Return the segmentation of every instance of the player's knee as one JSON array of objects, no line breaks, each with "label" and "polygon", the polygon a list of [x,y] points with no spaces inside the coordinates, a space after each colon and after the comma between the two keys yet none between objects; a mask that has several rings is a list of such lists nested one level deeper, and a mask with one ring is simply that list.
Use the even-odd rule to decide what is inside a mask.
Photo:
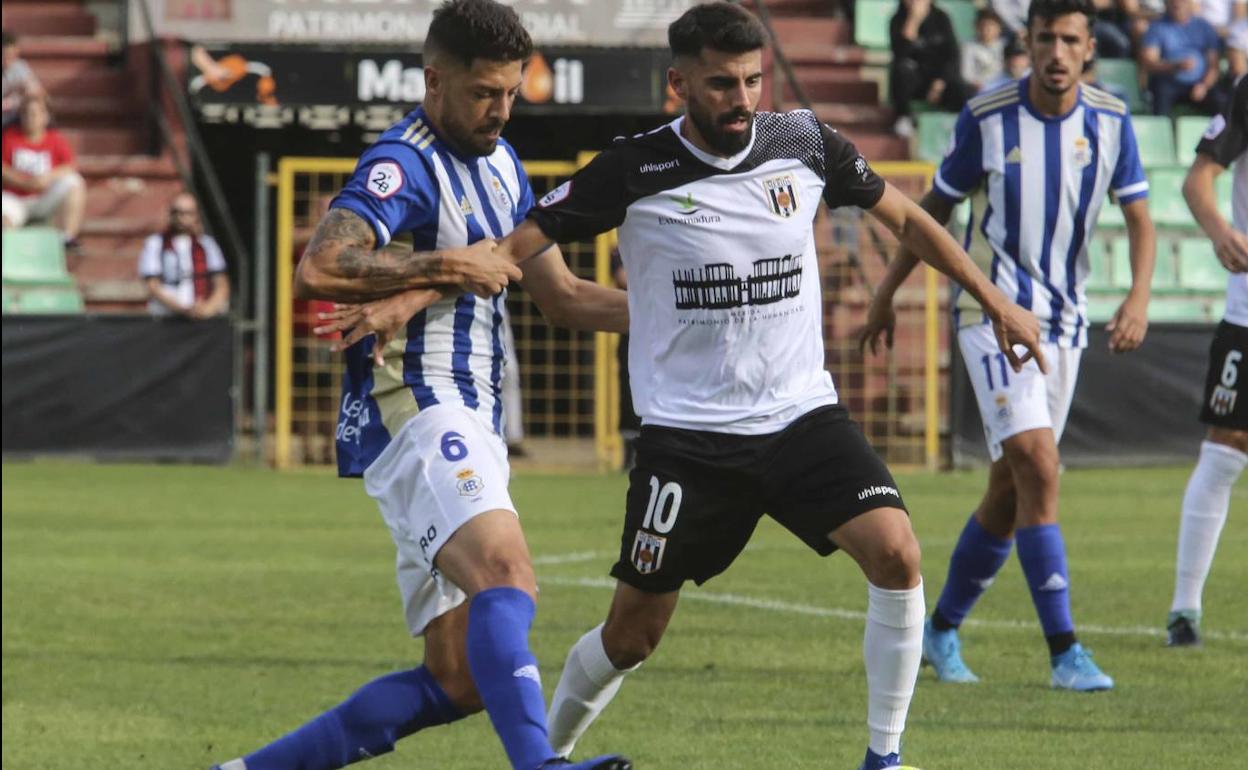
[{"label": "player's knee", "polygon": [[536,580],[534,571],[530,561],[525,555],[509,552],[499,551],[487,555],[480,565],[480,582],[486,588],[509,587],[524,591],[536,600]]},{"label": "player's knee", "polygon": [[921,550],[918,542],[912,532],[907,531],[889,537],[880,542],[870,566],[868,578],[870,582],[878,587],[893,590],[904,590],[917,585],[920,579]]},{"label": "player's knee", "polygon": [[609,659],[614,667],[620,670],[632,668],[642,663],[656,650],[662,637],[662,630],[644,622],[639,623],[623,622],[609,617],[603,629],[602,636],[603,645]]},{"label": "player's knee", "polygon": [[1215,427],[1210,429],[1208,437],[1210,441],[1232,448],[1244,453],[1248,453],[1248,431]]},{"label": "player's knee", "polygon": [[1060,458],[1055,446],[1050,442],[1025,442],[1013,448],[1008,454],[1011,469],[1015,482],[1015,491],[1021,488],[1029,492],[1039,490],[1057,490],[1060,471]]},{"label": "player's knee", "polygon": [[441,661],[427,660],[426,665],[432,675],[448,698],[462,714],[469,715],[483,710],[483,705],[466,660],[458,661]]}]

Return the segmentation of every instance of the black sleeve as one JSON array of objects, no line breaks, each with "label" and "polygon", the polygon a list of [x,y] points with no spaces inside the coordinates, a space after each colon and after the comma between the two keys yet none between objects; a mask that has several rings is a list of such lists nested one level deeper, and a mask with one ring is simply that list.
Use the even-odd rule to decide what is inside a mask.
[{"label": "black sleeve", "polygon": [[626,181],[620,154],[612,148],[601,153],[569,179],[542,197],[528,214],[546,236],[557,242],[586,240],[616,227],[623,222],[627,208]]},{"label": "black sleeve", "polygon": [[1248,148],[1248,77],[1243,77],[1238,82],[1224,111],[1213,118],[1197,146],[1197,152],[1208,156],[1224,167],[1230,167]]},{"label": "black sleeve", "polygon": [[825,124],[820,123],[824,147],[824,176],[825,184],[823,198],[830,207],[853,206],[868,210],[875,206],[883,195],[886,182],[875,173],[853,144]]}]

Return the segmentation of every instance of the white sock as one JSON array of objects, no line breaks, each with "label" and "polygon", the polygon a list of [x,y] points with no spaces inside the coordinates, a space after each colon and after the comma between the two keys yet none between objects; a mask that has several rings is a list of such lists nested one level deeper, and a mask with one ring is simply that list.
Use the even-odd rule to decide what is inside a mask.
[{"label": "white sock", "polygon": [[559,756],[568,757],[582,734],[616,695],[627,673],[636,670],[637,666],[623,671],[616,669],[608,657],[602,642],[603,625],[601,624],[582,636],[569,652],[551,704],[547,719],[550,744]]},{"label": "white sock", "polygon": [[1200,457],[1187,486],[1183,502],[1177,553],[1175,587],[1171,611],[1186,610],[1201,610],[1203,588],[1209,572],[1222,528],[1227,518],[1232,487],[1248,463],[1248,455],[1231,447],[1205,440],[1201,447]]},{"label": "white sock", "polygon": [[917,587],[904,590],[887,590],[868,583],[869,600],[864,638],[864,655],[868,685],[868,725],[870,732],[869,748],[880,756],[900,751],[900,741],[919,670],[925,607],[922,582]]}]

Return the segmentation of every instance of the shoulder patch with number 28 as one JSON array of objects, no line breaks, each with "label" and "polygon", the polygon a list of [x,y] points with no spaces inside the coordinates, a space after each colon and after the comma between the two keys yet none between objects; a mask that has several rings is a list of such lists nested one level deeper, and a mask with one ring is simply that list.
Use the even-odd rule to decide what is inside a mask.
[{"label": "shoulder patch with number 28", "polygon": [[397,163],[390,161],[382,161],[372,164],[367,173],[367,190],[375,196],[384,200],[398,192],[403,186],[403,175],[400,167]]}]

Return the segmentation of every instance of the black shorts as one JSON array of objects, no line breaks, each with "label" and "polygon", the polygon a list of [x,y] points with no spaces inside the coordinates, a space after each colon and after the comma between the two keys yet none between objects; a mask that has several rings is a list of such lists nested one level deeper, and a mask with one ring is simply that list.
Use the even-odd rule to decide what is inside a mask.
[{"label": "black shorts", "polygon": [[1210,356],[1200,420],[1208,425],[1238,430],[1248,430],[1248,405],[1245,398],[1238,397],[1248,384],[1248,361],[1244,360],[1248,352],[1248,328],[1222,321],[1217,328],[1210,349]]},{"label": "black shorts", "polygon": [[746,436],[643,425],[636,447],[637,466],[631,471],[620,557],[610,575],[642,591],[661,593],[676,590],[688,579],[700,584],[725,570],[743,550],[764,512],[825,557],[836,549],[827,536],[851,518],[879,507],[905,508],[890,472],[841,405],[814,409],[779,433]]}]

